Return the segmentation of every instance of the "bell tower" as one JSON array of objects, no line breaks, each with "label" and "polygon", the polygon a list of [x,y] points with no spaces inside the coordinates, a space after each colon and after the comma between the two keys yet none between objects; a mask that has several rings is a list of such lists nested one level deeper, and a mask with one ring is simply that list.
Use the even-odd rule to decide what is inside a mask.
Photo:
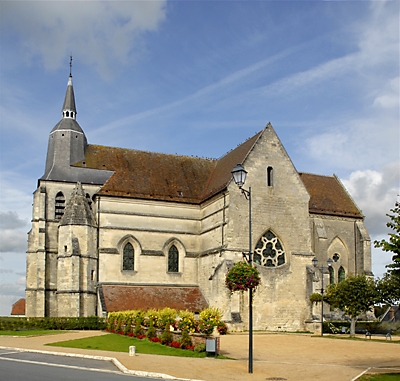
[{"label": "bell tower", "polygon": [[87,146],[87,140],[85,134],[77,122],[76,117],[77,113],[72,78],[72,56],[70,62],[70,74],[68,80],[67,88],[62,109],[62,118],[51,131],[49,137],[45,172],[41,179],[42,180],[69,181],[77,182],[76,173],[70,166],[84,159]]}]

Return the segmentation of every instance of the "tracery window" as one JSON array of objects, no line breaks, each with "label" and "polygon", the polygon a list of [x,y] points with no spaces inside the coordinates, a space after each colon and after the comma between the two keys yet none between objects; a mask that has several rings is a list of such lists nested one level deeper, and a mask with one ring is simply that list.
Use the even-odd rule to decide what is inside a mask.
[{"label": "tracery window", "polygon": [[269,230],[261,237],[256,246],[254,256],[254,262],[260,265],[267,267],[277,267],[283,265],[285,262],[285,253],[282,245],[277,237]]},{"label": "tracery window", "polygon": [[345,271],[343,267],[341,266],[338,271],[338,282],[340,282],[344,280],[345,280]]},{"label": "tracery window", "polygon": [[65,207],[65,198],[62,192],[60,192],[62,191],[58,192],[55,198],[55,219],[61,219],[64,213]]},{"label": "tracery window", "polygon": [[169,250],[168,253],[168,272],[178,272],[179,270],[179,254],[178,250],[175,245],[172,245]]},{"label": "tracery window", "polygon": [[128,242],[124,247],[123,252],[123,270],[134,270],[134,249],[131,243]]}]

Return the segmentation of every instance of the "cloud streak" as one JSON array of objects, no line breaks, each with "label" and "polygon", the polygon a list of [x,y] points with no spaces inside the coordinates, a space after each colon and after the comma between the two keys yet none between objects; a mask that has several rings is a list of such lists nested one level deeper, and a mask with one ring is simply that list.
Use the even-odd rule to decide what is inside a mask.
[{"label": "cloud streak", "polygon": [[65,63],[66,57],[71,54],[78,56],[81,61],[90,66],[94,66],[103,78],[110,78],[118,65],[124,66],[136,60],[144,49],[141,37],[144,33],[157,30],[166,15],[166,1],[142,1],[58,1],[46,2],[34,1],[30,2],[8,1],[1,3],[1,22],[4,28],[18,33],[26,61],[31,62],[36,59],[42,61],[47,70],[55,70]]}]

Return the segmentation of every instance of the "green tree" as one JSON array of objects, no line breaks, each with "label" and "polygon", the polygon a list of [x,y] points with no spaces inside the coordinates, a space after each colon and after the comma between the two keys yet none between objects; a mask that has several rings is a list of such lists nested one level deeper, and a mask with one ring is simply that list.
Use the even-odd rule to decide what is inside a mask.
[{"label": "green tree", "polygon": [[379,299],[378,291],[374,281],[364,275],[351,275],[346,279],[336,284],[332,284],[328,286],[325,299],[333,308],[338,308],[351,318],[350,336],[355,337],[355,326],[357,319],[360,314],[370,310],[372,311],[373,306]]},{"label": "green tree", "polygon": [[394,253],[393,258],[392,256],[393,263],[386,265],[389,274],[400,277],[400,202],[396,201],[394,208],[389,210],[394,214],[386,214],[390,219],[390,221],[386,223],[386,226],[393,230],[395,232],[389,234],[389,241],[383,240],[379,241],[375,240],[374,244],[376,248],[380,248],[384,251]]},{"label": "green tree", "polygon": [[400,303],[400,277],[396,275],[392,272],[387,272],[382,279],[378,279],[377,283],[377,287],[380,297],[380,302],[387,304],[392,305]]}]

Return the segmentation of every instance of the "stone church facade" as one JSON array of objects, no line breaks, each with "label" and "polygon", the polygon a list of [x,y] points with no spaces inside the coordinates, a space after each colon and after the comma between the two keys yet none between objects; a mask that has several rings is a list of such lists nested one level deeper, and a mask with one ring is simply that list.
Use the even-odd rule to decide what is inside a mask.
[{"label": "stone church facade", "polygon": [[[253,300],[254,329],[295,331],[309,329],[316,318],[309,303],[310,294],[320,289],[322,275],[326,285],[344,278],[348,274],[371,273],[370,239],[364,225],[362,213],[336,176],[323,176],[297,172],[271,124],[217,160],[166,154],[88,144],[85,134],[76,120],[76,109],[72,80],[70,75],[60,121],[50,133],[45,171],[34,193],[32,223],[28,241],[26,283],[26,316],[76,316],[105,315],[111,311],[141,308],[161,308],[166,306],[198,312],[206,306],[219,307],[231,328],[246,329],[248,322],[248,294],[230,294],[224,284],[227,271],[235,262],[243,260],[243,252],[248,252],[249,239],[248,214],[249,205],[232,179],[231,171],[240,162],[248,172],[245,188],[252,188],[252,236],[254,259],[262,280]],[[315,255],[321,264],[333,258],[333,266],[323,275],[313,268],[312,259]]]}]

